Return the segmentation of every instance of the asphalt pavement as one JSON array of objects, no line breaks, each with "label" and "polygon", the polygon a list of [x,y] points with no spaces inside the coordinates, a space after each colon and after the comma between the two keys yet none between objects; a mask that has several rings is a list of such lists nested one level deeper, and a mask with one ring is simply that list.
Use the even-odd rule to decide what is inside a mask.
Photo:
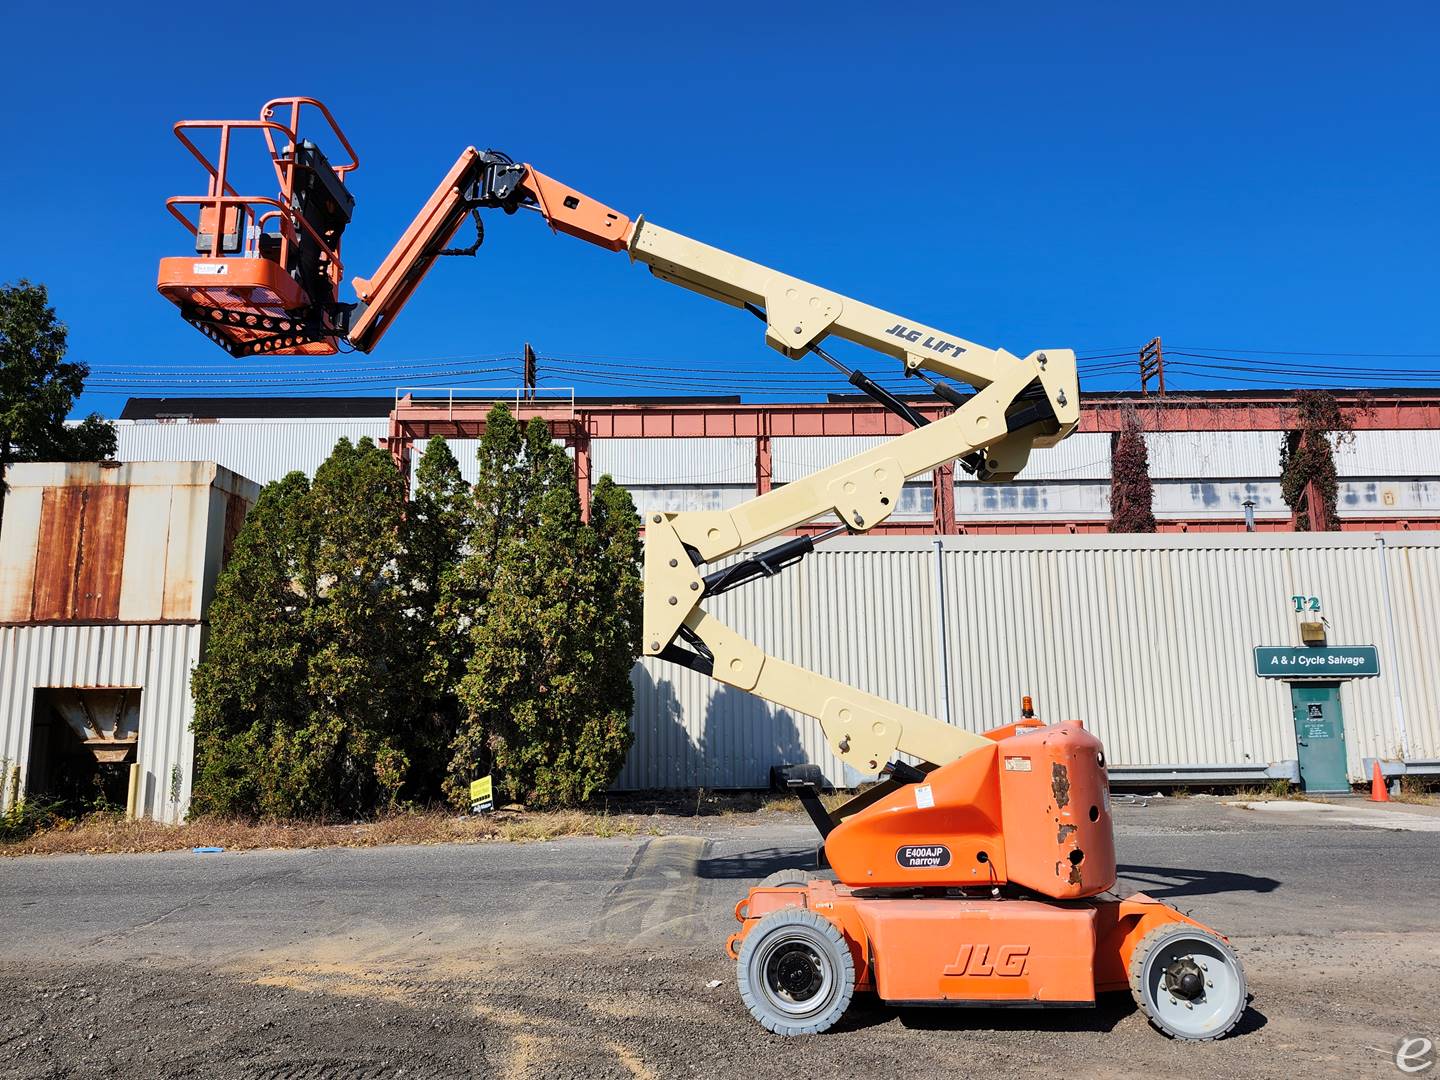
[{"label": "asphalt pavement", "polygon": [[811,858],[816,840],[804,815],[774,813],[711,818],[656,818],[657,835],[531,843],[166,855],[34,857],[0,861],[0,1076],[521,1076],[904,1075],[941,1069],[944,1075],[1018,1075],[1036,1070],[1067,1075],[1396,1075],[1395,1051],[1406,1038],[1440,1039],[1440,916],[1440,836],[1297,814],[1273,814],[1188,798],[1115,807],[1122,892],[1140,888],[1230,935],[1247,967],[1254,1001],[1236,1033],[1216,1044],[1176,1044],[1152,1031],[1123,994],[1107,997],[1097,1009],[1057,1012],[893,1008],[863,1001],[828,1035],[782,1041],[755,1026],[740,1003],[723,940],[735,928],[732,907],[756,878]]}]

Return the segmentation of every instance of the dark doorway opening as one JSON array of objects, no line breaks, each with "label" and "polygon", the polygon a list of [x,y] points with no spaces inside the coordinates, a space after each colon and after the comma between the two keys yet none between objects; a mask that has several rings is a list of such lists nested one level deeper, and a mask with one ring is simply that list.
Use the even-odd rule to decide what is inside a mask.
[{"label": "dark doorway opening", "polygon": [[132,688],[46,688],[36,689],[26,785],[26,797],[60,804],[66,813],[79,813],[100,809],[124,809],[127,801],[130,764],[136,760],[141,689]]}]

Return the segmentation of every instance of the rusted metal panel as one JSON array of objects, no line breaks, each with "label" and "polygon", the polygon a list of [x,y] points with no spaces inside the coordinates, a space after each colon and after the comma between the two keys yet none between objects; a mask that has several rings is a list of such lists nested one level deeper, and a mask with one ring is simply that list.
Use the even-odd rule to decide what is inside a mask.
[{"label": "rusted metal panel", "polygon": [[44,488],[36,548],[36,557],[30,621],[91,620],[115,619],[118,615],[129,490],[121,487],[68,486]]},{"label": "rusted metal panel", "polygon": [[83,489],[68,487],[44,489],[36,548],[35,574],[29,620],[34,621],[57,621],[71,618],[72,604],[79,561],[79,550],[83,509]]},{"label": "rusted metal panel", "polygon": [[250,505],[243,496],[233,492],[225,494],[225,512],[222,543],[221,570],[229,563],[234,547],[235,540],[242,526]]},{"label": "rusted metal panel", "polygon": [[123,573],[129,489],[125,487],[85,488],[78,561],[70,618],[86,621],[112,620],[118,617]]},{"label": "rusted metal panel", "polygon": [[11,488],[0,541],[0,625],[22,625],[56,622],[178,622],[199,620],[220,568],[223,544],[233,541],[245,508],[258,494],[258,486],[206,462],[146,462],[103,467],[94,463],[36,463],[12,466],[7,473]]}]

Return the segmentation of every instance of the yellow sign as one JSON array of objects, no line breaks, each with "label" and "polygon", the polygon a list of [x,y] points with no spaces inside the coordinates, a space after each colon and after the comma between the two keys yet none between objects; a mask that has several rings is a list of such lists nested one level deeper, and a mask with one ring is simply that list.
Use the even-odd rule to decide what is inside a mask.
[{"label": "yellow sign", "polygon": [[491,775],[472,781],[470,788],[471,807],[472,812],[479,813],[493,811],[493,784]]}]

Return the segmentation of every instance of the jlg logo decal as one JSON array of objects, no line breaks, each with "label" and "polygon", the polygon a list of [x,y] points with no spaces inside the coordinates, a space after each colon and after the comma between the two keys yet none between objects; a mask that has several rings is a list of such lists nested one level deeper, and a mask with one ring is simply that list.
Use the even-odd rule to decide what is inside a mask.
[{"label": "jlg logo decal", "polygon": [[944,969],[944,974],[950,976],[1019,976],[1024,974],[1028,958],[1029,946],[1015,945],[998,946],[965,944],[960,947],[955,961]]},{"label": "jlg logo decal", "polygon": [[898,323],[884,332],[891,335],[934,352],[942,356],[949,354],[957,356],[966,351],[964,347],[959,345],[912,328],[902,323]]}]

